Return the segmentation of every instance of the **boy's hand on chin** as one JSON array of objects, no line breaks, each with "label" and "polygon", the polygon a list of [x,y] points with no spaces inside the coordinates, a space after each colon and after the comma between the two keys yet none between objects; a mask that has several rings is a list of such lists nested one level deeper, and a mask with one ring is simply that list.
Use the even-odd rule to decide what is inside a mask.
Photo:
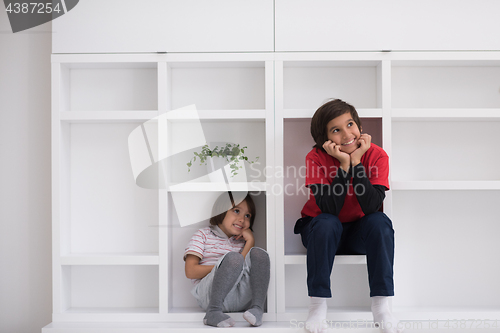
[{"label": "boy's hand on chin", "polygon": [[350,154],[352,167],[360,163],[361,158],[368,149],[370,148],[371,144],[371,137],[369,134],[363,133],[365,134],[361,134],[360,138],[358,140],[358,148],[355,150]]},{"label": "boy's hand on chin", "polygon": [[333,141],[329,140],[323,144],[323,147],[327,153],[331,156],[335,158],[339,161],[341,165],[340,165],[344,171],[348,171],[351,159],[350,155],[340,150],[341,146],[336,144]]}]

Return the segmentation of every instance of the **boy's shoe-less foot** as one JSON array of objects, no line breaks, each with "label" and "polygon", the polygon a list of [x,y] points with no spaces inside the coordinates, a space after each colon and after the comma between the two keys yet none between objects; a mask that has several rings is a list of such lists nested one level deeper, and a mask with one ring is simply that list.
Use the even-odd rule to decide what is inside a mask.
[{"label": "boy's shoe-less foot", "polygon": [[213,311],[215,312],[207,312],[202,322],[206,325],[217,327],[231,327],[235,325],[235,321],[229,315],[225,314],[222,312],[217,312]]},{"label": "boy's shoe-less foot", "polygon": [[309,313],[305,325],[306,330],[311,333],[325,333],[328,327],[326,321],[327,309],[326,298],[310,297]]},{"label": "boy's shoe-less foot", "polygon": [[402,333],[403,329],[398,327],[399,321],[393,316],[389,306],[389,297],[383,296],[375,296],[371,297],[372,303],[371,307],[375,323],[377,323],[382,332],[387,333]]}]

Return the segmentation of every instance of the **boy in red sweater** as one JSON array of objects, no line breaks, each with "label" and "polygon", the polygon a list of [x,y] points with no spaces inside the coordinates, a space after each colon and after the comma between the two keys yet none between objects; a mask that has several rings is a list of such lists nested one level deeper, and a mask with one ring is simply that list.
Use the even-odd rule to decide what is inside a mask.
[{"label": "boy in red sweater", "polygon": [[336,99],[323,104],[315,113],[311,122],[311,133],[316,144],[306,157],[306,185],[312,192],[301,213],[302,218],[297,221],[294,232],[301,235],[303,244],[307,249],[307,282],[310,299],[309,313],[305,328],[314,333],[326,331],[327,298],[331,298],[330,280],[335,254],[366,254],[374,321],[386,332],[400,332],[397,328],[398,322],[391,313],[388,301],[390,296],[394,296],[393,277],[394,243],[394,232],[391,221],[380,209],[389,186],[388,176],[389,170],[388,156],[383,149],[371,143],[371,135],[361,133],[361,122],[355,108],[341,100]]}]

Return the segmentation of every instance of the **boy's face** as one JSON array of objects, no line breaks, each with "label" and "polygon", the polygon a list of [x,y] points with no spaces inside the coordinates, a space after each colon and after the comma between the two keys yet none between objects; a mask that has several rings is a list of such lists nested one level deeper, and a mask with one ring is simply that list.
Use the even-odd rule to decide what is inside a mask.
[{"label": "boy's face", "polygon": [[219,225],[220,229],[229,237],[241,234],[243,230],[247,230],[250,226],[251,215],[248,209],[247,201],[243,201],[232,209],[228,210],[223,221]]},{"label": "boy's face", "polygon": [[340,150],[345,153],[350,154],[359,147],[358,141],[361,135],[360,130],[355,122],[352,117],[349,111],[331,120],[327,125],[327,135],[328,139],[337,144],[341,146]]}]

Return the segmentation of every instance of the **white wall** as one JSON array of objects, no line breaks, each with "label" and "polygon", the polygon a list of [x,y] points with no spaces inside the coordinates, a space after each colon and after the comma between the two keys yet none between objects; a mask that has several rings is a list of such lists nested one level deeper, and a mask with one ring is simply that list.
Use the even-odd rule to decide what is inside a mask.
[{"label": "white wall", "polygon": [[50,76],[51,24],[47,23],[27,31],[13,34],[2,3],[0,11],[0,333],[40,333],[42,327],[51,322],[51,203],[50,142]]}]

